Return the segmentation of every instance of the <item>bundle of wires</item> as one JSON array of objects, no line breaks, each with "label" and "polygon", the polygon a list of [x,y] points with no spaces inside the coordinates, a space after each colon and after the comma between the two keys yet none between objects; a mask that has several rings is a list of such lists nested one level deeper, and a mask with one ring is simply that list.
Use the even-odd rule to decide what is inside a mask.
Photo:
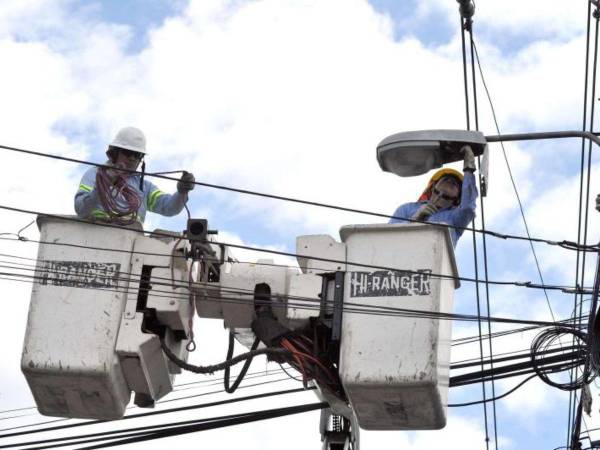
[{"label": "bundle of wires", "polygon": [[337,369],[335,368],[329,358],[319,356],[319,352],[311,339],[304,335],[294,333],[281,338],[279,345],[290,352],[286,355],[286,362],[301,374],[304,387],[306,387],[309,381],[314,380],[320,387],[325,388],[338,397],[345,400],[345,395],[339,377]]},{"label": "bundle of wires", "polygon": [[99,167],[96,173],[96,188],[101,203],[105,211],[109,216],[110,222],[121,225],[131,225],[137,221],[137,212],[141,205],[142,200],[135,188],[127,183],[127,175],[117,174],[114,179],[108,175],[106,167]]},{"label": "bundle of wires", "polygon": [[596,314],[593,320],[593,324],[592,328],[589,345],[590,351],[590,365],[592,369],[596,373],[600,373],[600,321],[599,316],[600,315]]},{"label": "bundle of wires", "polygon": [[[534,371],[542,381],[551,386],[566,391],[571,391],[579,389],[585,385],[590,383],[597,373],[598,368],[592,368],[587,375],[584,370],[579,371],[581,373],[577,378],[562,382],[556,381],[550,378],[548,374],[572,369],[585,364],[589,354],[588,347],[588,334],[574,328],[560,327],[554,327],[543,331],[536,336],[531,345],[531,359]],[[568,335],[572,335],[575,340],[575,346],[576,350],[568,361],[555,365],[550,366],[544,363],[542,355],[548,352],[551,347],[561,344],[560,339]]]}]

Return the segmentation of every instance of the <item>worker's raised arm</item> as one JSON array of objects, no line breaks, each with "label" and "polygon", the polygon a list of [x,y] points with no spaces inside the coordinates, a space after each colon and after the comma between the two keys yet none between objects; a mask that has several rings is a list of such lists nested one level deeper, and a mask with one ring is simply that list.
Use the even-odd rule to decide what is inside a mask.
[{"label": "worker's raised arm", "polygon": [[465,227],[475,218],[476,204],[476,200],[478,197],[478,193],[476,185],[476,181],[474,173],[476,169],[475,166],[475,158],[470,146],[466,146],[461,150],[464,155],[464,164],[463,168],[464,176],[461,189],[461,197],[460,204],[454,209],[453,214],[455,217],[455,225]]},{"label": "worker's raised arm", "polygon": [[188,199],[188,192],[194,188],[194,178],[192,174],[185,171],[177,185],[177,190],[174,194],[169,194],[162,191],[155,185],[151,182],[146,180],[144,190],[146,194],[146,204],[148,211],[160,214],[166,216],[173,216],[182,211]]},{"label": "worker's raised arm", "polygon": [[453,211],[460,220],[455,224],[466,227],[475,217],[476,207],[476,200],[478,197],[478,193],[474,173],[469,171],[465,171],[463,180],[460,204]]}]

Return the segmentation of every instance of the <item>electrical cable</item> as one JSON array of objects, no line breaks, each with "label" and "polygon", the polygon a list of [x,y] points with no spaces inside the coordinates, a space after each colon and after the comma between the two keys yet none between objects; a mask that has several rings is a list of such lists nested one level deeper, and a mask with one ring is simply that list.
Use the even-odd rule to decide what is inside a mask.
[{"label": "electrical cable", "polygon": [[[212,395],[225,393],[225,390],[217,390],[198,394],[188,395],[181,397],[167,399],[156,402],[156,405],[163,405],[169,403],[203,397]],[[34,427],[35,426],[51,424],[59,422],[65,422],[77,419],[73,419],[63,418],[65,419],[60,419],[41,422],[1,429],[0,432]],[[272,380],[240,386],[237,390],[246,389],[259,386],[275,384],[280,382],[289,381],[289,377]],[[135,418],[145,416],[146,414],[157,415],[161,414],[164,412],[170,412],[170,410],[161,410],[157,411],[153,411],[150,413],[140,413],[127,415],[118,420],[123,420],[129,417]],[[96,423],[88,422],[83,422],[85,423],[74,424],[83,426],[89,424],[93,425]],[[134,409],[142,409],[136,406],[127,407],[127,411]],[[104,423],[101,419],[98,423]],[[309,387],[308,390],[313,389],[313,387]]]},{"label": "electrical cable", "polygon": [[[431,317],[431,314],[437,315],[438,318],[444,318],[469,321],[473,320],[472,316],[462,315],[454,315],[445,313],[432,313],[427,311],[411,310],[347,302],[346,305],[357,308],[345,308],[346,311],[360,313],[372,313],[377,314],[376,310],[393,312],[401,315],[405,314],[418,316],[419,312],[426,313],[425,317]],[[316,306],[310,306],[305,303],[294,303],[288,302],[289,306],[307,309],[320,309],[319,304],[321,300],[314,298],[287,296],[279,294],[277,296],[294,300],[296,299],[305,302],[313,302]],[[494,318],[495,321],[510,323],[532,323],[543,326],[554,325],[562,322],[548,322],[526,321],[516,319]],[[34,280],[39,279],[45,282],[56,280],[53,278],[25,275],[19,273],[9,272],[1,272],[0,275],[11,276],[17,276]],[[207,296],[208,299],[220,300],[225,302],[247,304],[247,301],[229,297],[221,296]],[[158,297],[175,298],[179,298],[173,292],[156,289],[152,289],[153,295]],[[115,289],[103,288],[101,290],[126,293]],[[159,292],[171,294],[164,297],[155,293]],[[50,272],[46,269],[38,270],[40,272]],[[286,307],[286,305],[272,305],[276,307]],[[101,288],[93,287],[96,290]],[[180,296],[182,299],[187,297]],[[60,278],[56,279],[60,282]]]},{"label": "electrical cable", "polygon": [[[522,203],[511,168],[503,142],[500,142],[502,151],[510,179],[517,201],[524,226],[527,236],[531,236],[525,215]],[[496,130],[499,135],[500,133],[499,126],[490,93],[485,80],[475,42],[472,43],[472,44],[482,82],[486,92]],[[534,260],[542,285],[545,284],[536,252],[532,241],[529,241],[530,246]],[[544,293],[549,310],[554,321],[554,313],[549,300],[547,291],[544,288]]]},{"label": "electrical cable", "polygon": [[[290,296],[280,293],[275,293],[274,296],[284,298],[288,300],[297,300],[303,302],[312,302],[315,306],[310,306],[303,303],[292,303],[288,301],[287,305],[281,304],[272,306],[279,307],[293,306],[303,309],[320,309],[321,300],[317,298]],[[382,307],[374,305],[368,305],[357,303],[346,302],[347,305],[359,308],[369,308],[367,309],[345,308],[350,312],[356,312],[367,313],[374,310],[379,310],[397,312],[401,313],[405,312],[418,314],[418,310],[399,310],[398,308]],[[183,299],[188,297],[182,294],[179,296],[171,291],[167,291],[158,289],[152,289],[152,294],[158,297],[175,298]],[[45,277],[35,276],[31,276],[15,273],[3,272],[2,274],[6,276],[16,276],[30,278],[44,282],[53,281],[56,279]],[[211,296],[207,295],[207,299],[212,299],[225,301],[243,303],[247,304],[248,301],[222,296]],[[249,294],[253,291],[248,290],[227,288],[223,285],[221,291],[226,292],[242,294]],[[165,284],[154,280],[152,285],[157,285],[174,286],[173,279],[164,277],[155,277],[159,279],[169,280]],[[551,322],[535,323],[538,325],[545,326],[568,322],[568,319],[558,322]],[[139,281],[138,274],[131,278],[116,278],[117,281]],[[61,273],[46,269],[36,269],[40,273]],[[121,292],[117,289],[112,289],[104,288],[102,290]],[[170,294],[165,296],[156,294],[161,293]],[[518,329],[513,332],[523,331],[526,329]],[[0,265],[0,267],[14,267]],[[185,284],[179,287],[187,287]],[[513,331],[507,331],[506,333],[510,333]],[[24,270],[19,267],[18,270]],[[459,318],[465,319],[464,316]],[[60,281],[59,277],[56,281]],[[103,276],[99,275],[100,279]],[[526,323],[533,323],[528,321]],[[127,272],[122,273],[127,274]]]},{"label": "electrical cable", "polygon": [[[477,63],[482,83],[487,96],[496,130],[499,135],[501,134],[494,106],[483,72],[479,55],[471,32],[471,59],[474,64],[473,55]],[[517,201],[527,236],[531,237],[520,196],[516,184],[507,155],[504,143],[500,142],[502,151],[511,182]],[[537,255],[532,240],[529,243],[540,279],[541,285],[545,284]],[[554,313],[546,289],[543,289],[547,305],[549,309],[552,319],[555,320]],[[485,257],[486,251],[485,234],[482,235],[484,246],[484,253],[486,276],[487,280],[487,258]],[[485,229],[484,219],[483,198],[481,198],[482,225],[482,229]],[[486,284],[488,312],[490,307],[489,300],[489,285]],[[495,387],[492,380],[492,396],[495,397]],[[493,402],[494,416],[495,423],[496,411],[495,402]],[[496,450],[497,450],[497,433],[495,433]],[[491,343],[489,339],[490,349],[490,354],[492,354]],[[488,321],[489,332],[491,333],[491,326]],[[579,250],[576,251],[579,255]]]},{"label": "electrical cable", "polygon": [[[556,382],[550,379],[544,370],[539,364],[539,360],[538,356],[544,351],[548,349],[548,346],[553,344],[562,337],[570,334],[574,336],[580,344],[577,346],[581,349],[588,347],[588,335],[581,331],[559,327],[555,327],[543,331],[536,336],[531,345],[531,360],[536,373],[542,381],[549,385],[558,389],[570,391],[578,389],[590,382],[592,377],[597,375],[597,372],[590,375],[583,375],[566,383]],[[578,350],[577,354],[583,356],[582,350]]]},{"label": "electrical cable", "polygon": [[285,356],[290,353],[286,349],[266,347],[268,348],[255,349],[232,358],[218,364],[203,366],[193,365],[181,359],[174,353],[170,349],[165,342],[163,337],[160,337],[161,348],[170,361],[171,361],[179,367],[185,370],[198,374],[211,374],[217,371],[223,370],[234,365],[259,355],[276,356]]},{"label": "electrical cable", "polygon": [[[600,16],[597,3],[595,9],[592,15],[588,17],[588,24],[592,17],[595,19],[594,33],[594,47],[591,90],[590,114],[589,127],[590,131],[594,129],[594,121],[596,90],[596,86],[598,55],[599,23]],[[573,400],[572,407],[572,411],[569,415],[573,417],[573,422],[570,431],[570,445],[574,447],[579,439],[581,429],[582,411],[583,402],[581,398],[578,405]],[[589,203],[591,172],[591,158],[592,148],[590,144],[588,148],[587,177],[585,201],[585,217],[583,221],[583,238],[584,246],[587,241],[589,210]],[[585,279],[586,254],[584,251],[582,258],[580,278],[582,284]],[[595,313],[595,305],[590,308],[588,326],[592,327],[593,317]],[[589,366],[586,362],[584,369],[583,379],[587,379]],[[582,303],[581,303],[579,317],[583,317]],[[578,241],[580,236],[580,227],[578,230]],[[580,223],[581,225],[581,209],[580,211]],[[581,176],[583,179],[583,172]],[[597,294],[593,297],[597,297]]]},{"label": "electrical cable", "polygon": [[[471,17],[464,17],[463,13],[463,9],[461,6],[461,37],[463,61],[463,70],[465,89],[465,99],[467,103],[469,97],[467,75],[467,64],[465,40],[465,32],[468,32],[470,37],[471,61],[471,68],[475,129],[479,132],[478,107],[476,92],[476,84],[473,57],[473,33]],[[475,283],[475,291],[476,307],[478,319],[479,347],[481,366],[481,370],[484,370],[483,355],[483,349],[480,296],[479,284]],[[482,381],[481,385],[483,400],[483,412],[486,448],[489,449],[488,419],[487,404],[486,400],[487,396],[485,382]],[[479,282],[479,267],[477,245],[477,234],[473,231],[472,234],[474,267],[475,279]],[[470,130],[470,119],[467,107],[467,129]],[[489,288],[489,280],[485,279],[485,286]],[[479,187],[481,193],[481,177],[479,177]],[[476,228],[475,218],[473,220],[473,230]],[[483,208],[483,199],[480,195],[481,203],[481,208]],[[488,309],[489,307],[489,289],[488,292]],[[494,419],[495,417],[495,407],[494,409]],[[466,3],[460,6],[467,5]],[[488,320],[488,327],[490,323]]]},{"label": "electrical cable", "polygon": [[110,440],[110,442],[89,447],[82,447],[87,449],[100,448],[127,444],[165,437],[169,437],[188,433],[247,423],[326,408],[328,404],[323,402],[266,410],[202,419],[147,426],[75,436],[71,436],[34,441],[2,446],[0,448],[12,448],[23,445],[36,445],[68,441],[78,439],[78,441],[40,447],[35,447],[39,450],[60,447],[67,445],[80,445],[86,443],[98,442]]},{"label": "electrical cable", "polygon": [[[489,370],[450,377],[450,386],[453,387],[480,382],[481,379],[491,373]],[[527,363],[520,363],[502,367],[494,370],[495,372],[506,375],[495,377],[498,378],[504,378],[508,376],[518,376],[527,372],[513,372],[517,369],[532,367],[533,363],[529,362]],[[29,432],[22,432],[4,435],[0,435],[1,438],[26,434],[33,432],[37,432],[52,431],[57,429],[61,429],[65,427],[70,428],[74,426],[81,426],[90,425],[96,423],[102,423],[105,421],[95,421],[78,424],[73,424],[60,427],[54,427],[38,430],[32,430]],[[143,417],[147,416],[198,408],[198,404],[188,407],[175,408],[170,410],[159,411],[125,416],[125,419],[130,418]],[[569,360],[571,356],[580,354],[577,351],[570,354],[553,356],[538,361],[538,365],[559,362],[565,360]],[[562,364],[557,366],[547,366],[551,369],[565,369]],[[219,402],[204,405],[212,406],[216,404],[222,404]],[[523,359],[520,355],[519,359]],[[255,398],[251,396],[248,398]],[[296,391],[292,390],[287,392]]]},{"label": "electrical cable", "polygon": [[115,168],[109,169],[103,167],[96,170],[96,190],[101,204],[104,210],[109,216],[108,220],[114,223],[125,226],[135,223],[138,219],[138,211],[142,203],[142,198],[136,189],[127,182],[128,175],[118,172],[112,178],[107,171],[115,172]]},{"label": "electrical cable", "polygon": [[[294,253],[230,243],[215,241],[211,241],[212,244],[219,245],[223,245],[228,247],[292,257],[302,257],[324,262],[331,262],[345,265],[400,272],[404,272],[417,275],[421,275],[423,271],[389,267],[350,261],[344,261],[328,258],[319,257],[312,255],[301,255]],[[511,285],[535,289],[549,289],[558,290],[569,293],[580,292],[587,294],[591,292],[585,289],[563,286],[541,285],[530,282],[504,281],[491,280],[487,283],[497,285]],[[95,222],[90,222],[86,220],[73,217],[60,216],[28,210],[0,205],[0,209],[29,214],[35,214],[67,221],[90,224],[97,226],[113,228],[123,228],[118,226],[107,223]],[[441,274],[429,273],[430,276],[436,278],[472,282],[484,283],[484,281],[479,281],[472,278]],[[150,235],[151,236],[166,237],[173,239],[173,235],[162,232],[131,229],[127,229],[133,232]]]},{"label": "electrical cable", "polygon": [[289,415],[329,408],[328,404],[324,402],[316,403],[256,412],[251,415],[225,420],[215,420],[208,424],[200,424],[167,431],[156,432],[148,436],[143,436],[140,438],[125,439],[107,444],[87,447],[83,447],[83,449],[90,450],[144,441],[173,436],[214,429],[223,427],[249,423],[261,420],[272,419]]},{"label": "electrical cable", "polygon": [[[528,358],[531,359],[531,349],[526,349],[524,350],[520,350],[516,352],[511,352],[495,355],[492,357],[484,360],[485,365],[495,364],[501,362]],[[536,356],[556,353],[571,350],[577,349],[580,351],[569,354],[574,356],[580,354],[582,347],[574,345],[573,346],[563,347],[545,348],[536,352]],[[464,360],[463,361],[451,362],[450,367],[451,370],[455,370],[480,365],[480,360],[476,358]],[[493,372],[494,368],[492,367],[489,369]],[[499,356],[501,355],[511,355],[509,356]]]},{"label": "electrical cable", "polygon": [[[211,402],[202,404],[179,407],[156,411],[152,411],[143,413],[127,415],[118,420],[119,421],[179,412],[201,409],[259,399],[302,392],[317,389],[313,386],[306,388],[298,388],[257,394],[241,397]],[[45,432],[52,432],[65,429],[78,428],[78,427],[94,425],[102,423],[113,422],[102,420],[92,420],[87,422],[48,427],[31,430],[2,434],[0,435],[0,439],[2,439]],[[2,429],[1,432],[12,430],[10,429]]]},{"label": "electrical cable", "polygon": [[[521,333],[536,330],[540,328],[539,326],[531,326],[527,327],[523,327],[502,331],[495,332],[491,334],[486,334],[482,335],[482,339],[486,340],[492,338],[490,339],[494,339],[502,337],[509,336],[516,333]],[[471,344],[477,342],[479,337],[475,335],[476,336],[466,336],[462,338],[456,338],[452,340],[452,346],[464,345]],[[554,324],[565,324],[572,321],[574,319],[565,319],[559,320]],[[583,327],[586,325],[582,324],[581,326]]]},{"label": "electrical cable", "polygon": [[[346,302],[345,312],[351,313],[407,317],[442,320],[473,321],[477,321],[477,316],[464,314],[435,312],[424,310],[415,310],[403,308],[380,306]],[[554,326],[557,322],[537,321],[533,320],[515,319],[500,317],[489,317],[492,322],[522,324],[545,326]],[[248,302],[229,297],[208,295],[207,298],[217,300],[226,303],[248,304]],[[7,272],[0,272],[0,276],[17,276],[32,279],[38,279],[42,278],[48,280],[48,278]],[[299,308],[320,310],[318,305],[311,307],[301,304],[288,303],[288,305]],[[276,307],[288,307],[285,305],[279,305],[268,302],[262,303]],[[125,292],[111,289],[97,288],[93,288],[111,292]],[[571,326],[568,323],[563,326]]]},{"label": "electrical cable", "polygon": [[[210,378],[198,381],[174,384],[172,393],[176,393],[184,391],[200,389],[220,385],[223,383],[223,377],[210,377]],[[284,373],[286,371],[282,368],[280,369],[263,370],[256,372],[252,372],[245,375],[244,380],[256,379],[261,378],[265,378]],[[164,400],[157,401],[154,405],[160,405],[164,403],[169,403],[175,401],[185,400],[190,398],[194,398],[197,396],[187,396],[170,399],[168,394]],[[37,410],[37,406],[24,407],[5,410],[0,410],[0,415],[13,412]],[[16,418],[26,417],[39,416],[39,413],[30,413],[12,417],[1,417],[0,421]],[[214,391],[200,394],[202,396],[225,392],[223,391]],[[134,409],[141,409],[137,406],[131,406],[126,408],[128,411]],[[268,384],[273,383],[286,380],[284,379],[268,381]],[[251,387],[262,385],[262,383],[247,385]]]},{"label": "electrical cable", "polygon": [[[494,368],[494,370],[488,369],[451,376],[449,384],[451,388],[477,383],[479,383],[483,380],[488,381],[493,377],[497,379],[516,376],[528,373],[534,373],[537,375],[539,371],[545,372],[543,374],[560,372],[585,363],[586,357],[578,357],[580,352],[572,352],[566,354],[554,355],[538,359],[535,361],[532,360],[514,363]],[[568,390],[567,388],[562,390]]]},{"label": "electrical cable", "polygon": [[[590,36],[591,10],[591,2],[587,1],[587,19],[585,60],[584,83],[583,114],[582,127],[582,131],[586,132],[587,126],[587,116],[589,64]],[[580,179],[579,200],[578,223],[577,244],[581,245],[582,212],[584,176],[585,152],[585,139],[581,139],[581,156]],[[573,392],[569,392],[569,403],[567,425],[567,445],[569,445],[572,414]],[[577,285],[579,278],[580,252],[579,248],[576,252],[575,286]],[[574,294],[574,309],[577,309],[577,300],[578,294]],[[571,381],[573,378],[573,374],[571,374]]]},{"label": "electrical cable", "polygon": [[[497,338],[511,335],[515,333],[519,333],[536,330],[540,328],[535,326],[529,327],[523,327],[492,333],[492,335],[484,335],[482,339],[493,339]],[[452,340],[452,346],[463,345],[472,343],[478,341],[478,336],[468,336],[461,338],[456,338]],[[572,318],[568,319],[564,319],[555,323],[558,325],[566,323],[576,320],[574,316],[576,311],[574,310],[572,314]],[[515,353],[513,352],[504,353],[496,354],[496,356]],[[527,351],[529,354],[530,348],[524,350],[520,350],[523,352]],[[583,301],[588,301],[591,299],[585,299]]]},{"label": "electrical cable", "polygon": [[[274,250],[215,241],[211,241],[212,244],[216,244],[253,251],[270,253],[285,256],[296,257],[300,256],[320,261],[351,265],[368,268],[372,268],[393,271],[406,272],[412,274],[422,274],[422,271],[381,266],[356,262],[338,260],[307,255],[299,255],[295,253],[278,251]],[[568,293],[579,292],[587,294],[591,293],[591,289],[574,288],[570,286],[546,285],[541,285],[526,281],[521,282],[517,281],[501,281],[493,280],[488,282],[489,284],[500,285],[510,285],[538,289],[544,289],[559,290]],[[114,228],[122,228],[108,223],[91,222],[73,217],[67,217],[8,207],[0,206],[0,209],[6,209],[29,214],[36,214],[70,221]],[[51,245],[64,245],[79,248],[86,248],[98,250],[113,251],[120,251],[126,253],[130,253],[158,255],[154,253],[142,252],[134,252],[127,250],[113,249],[79,245],[78,244],[41,241],[27,239],[26,242],[41,243]],[[430,277],[471,282],[479,282],[473,278],[463,277],[457,277],[450,275],[430,273]],[[174,235],[156,231],[152,231],[129,229],[127,230],[140,233],[145,233],[152,236],[165,237],[173,239]],[[0,240],[14,240],[16,239],[2,238],[0,236]],[[483,280],[478,283],[485,283]],[[282,267],[290,267],[288,266],[282,265]]]},{"label": "electrical cable", "polygon": [[[454,226],[440,223],[431,223],[413,219],[394,216],[380,213],[311,201],[242,189],[196,181],[193,184],[206,187],[279,200],[320,207],[390,219],[396,219],[408,222],[421,223],[426,223],[432,226],[457,229],[458,230],[471,230],[471,228]],[[597,246],[578,247],[575,242],[567,240],[560,241],[538,238],[532,238],[500,233],[486,229],[485,233],[500,239],[530,240],[575,251],[577,247],[584,251],[593,251]],[[15,147],[0,145],[0,149],[59,160],[94,166],[99,168],[103,167],[110,168],[110,166],[93,162],[35,151]],[[147,175],[163,179],[174,181],[180,181],[179,179],[157,174],[147,174]],[[121,170],[131,174],[143,174],[140,171],[125,169]],[[483,230],[475,230],[480,234]]]},{"label": "electrical cable", "polygon": [[[225,370],[223,380],[224,388],[227,393],[231,393],[235,392],[238,387],[245,377],[246,373],[249,368],[252,361],[253,357],[249,357],[245,362],[239,374],[233,384],[230,387],[230,366],[228,366],[223,370]],[[233,356],[234,344],[234,334],[231,330],[229,334],[228,352],[227,350],[226,360],[231,360]],[[251,353],[256,350],[260,342],[260,340],[256,337],[250,349]]]},{"label": "electrical cable", "polygon": [[[330,262],[347,265],[351,265],[368,268],[392,271],[393,272],[405,272],[410,274],[419,275],[423,273],[417,270],[403,269],[356,262],[346,261],[307,255],[300,255],[293,253],[229,243],[225,242],[211,241],[211,243],[240,249],[293,257],[304,257],[324,262]],[[512,281],[490,280],[488,284],[503,286],[512,286],[523,287],[531,289],[543,289],[556,290],[567,293],[578,292],[584,294],[590,294],[592,289],[579,287],[575,288],[571,286],[545,285],[536,284],[529,281]],[[20,210],[16,208],[6,207],[0,205],[0,209],[5,209],[14,210],[28,214],[36,214],[59,218],[64,220],[90,224],[101,226],[116,227],[109,224],[96,222],[89,222],[85,220],[72,217],[65,217],[25,210]],[[485,281],[477,280],[467,277],[456,277],[452,275],[429,273],[429,277],[436,278],[463,281],[474,283],[485,283]],[[98,250],[112,251],[114,249],[94,247],[68,243],[28,240],[25,242],[37,242],[52,245],[61,245]],[[159,236],[172,238],[174,236],[155,231],[149,231],[133,230],[129,230],[140,233],[146,233],[152,236]],[[264,265],[279,266],[276,264],[271,264],[255,263],[258,265]],[[115,249],[115,251],[120,251],[126,253],[132,253],[131,251]],[[153,255],[153,253],[139,252],[132,252],[139,254],[148,254]],[[14,239],[4,238],[0,237],[0,240],[16,240]],[[281,267],[291,267],[282,264]]]},{"label": "electrical cable", "polygon": [[527,382],[536,377],[535,374],[528,377],[513,388],[501,395],[483,400],[463,403],[449,404],[448,403],[447,407],[462,407],[483,404],[487,402],[494,401],[501,399],[509,395],[525,384]]}]

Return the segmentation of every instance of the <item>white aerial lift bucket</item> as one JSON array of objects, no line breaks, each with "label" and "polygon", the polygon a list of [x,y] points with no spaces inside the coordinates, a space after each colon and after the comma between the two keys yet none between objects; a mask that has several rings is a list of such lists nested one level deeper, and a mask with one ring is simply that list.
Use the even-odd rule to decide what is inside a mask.
[{"label": "white aerial lift bucket", "polygon": [[[437,429],[445,427],[449,376],[451,332],[451,321],[398,315],[390,308],[414,310],[432,313],[452,313],[454,289],[459,286],[453,248],[448,228],[421,224],[348,225],[340,230],[340,235],[346,246],[347,269],[344,290],[344,308],[355,308],[354,304],[366,304],[372,312],[374,307],[383,307],[380,315],[343,311],[340,357],[340,377],[361,428],[376,430],[400,430]],[[352,264],[352,262],[399,269],[393,270],[375,269]],[[439,273],[449,277],[441,280]]]},{"label": "white aerial lift bucket", "polygon": [[[187,263],[182,257],[185,245],[178,237],[157,239],[128,228],[102,226],[55,217],[40,217],[38,223],[41,233],[35,281],[33,287],[22,356],[22,370],[30,387],[40,413],[47,415],[78,418],[113,419],[122,417],[134,390],[138,406],[148,406],[171,391],[174,374],[181,370],[169,362],[162,352],[158,336],[144,331],[144,311],[155,311],[154,321],[166,327],[165,340],[179,357],[186,358],[189,309],[187,295]],[[172,276],[175,282],[164,281]]]}]

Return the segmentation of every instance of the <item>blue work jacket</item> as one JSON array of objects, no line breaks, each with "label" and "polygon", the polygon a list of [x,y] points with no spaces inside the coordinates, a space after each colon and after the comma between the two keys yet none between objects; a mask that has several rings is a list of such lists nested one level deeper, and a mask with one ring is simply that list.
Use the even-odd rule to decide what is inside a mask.
[{"label": "blue work jacket", "polygon": [[[474,173],[466,170],[462,185],[461,200],[459,205],[441,210],[431,215],[426,221],[436,223],[443,223],[458,227],[467,227],[475,217],[476,201],[478,194],[476,186]],[[396,218],[390,219],[389,223],[402,223],[408,221],[402,219],[411,219],[418,209],[428,202],[424,201],[422,202],[410,202],[399,206],[393,214]],[[453,245],[455,247],[464,230],[455,228],[449,228],[450,233]]]}]

